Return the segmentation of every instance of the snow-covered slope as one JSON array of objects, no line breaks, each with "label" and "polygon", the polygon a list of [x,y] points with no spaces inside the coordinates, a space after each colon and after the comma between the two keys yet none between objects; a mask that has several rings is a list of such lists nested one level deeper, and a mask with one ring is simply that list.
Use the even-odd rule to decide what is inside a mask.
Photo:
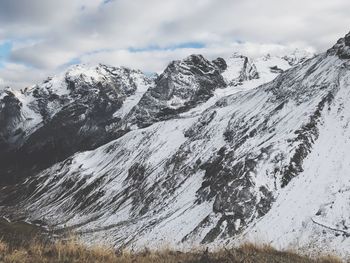
[{"label": "snow-covered slope", "polygon": [[[14,219],[25,217],[28,221],[45,222],[55,229],[71,229],[82,235],[85,240],[92,242],[108,242],[117,246],[154,247],[168,244],[179,247],[235,241],[241,238],[253,238],[272,227],[269,220],[281,227],[269,232],[268,240],[286,247],[304,235],[310,239],[318,234],[318,227],[306,227],[314,206],[322,212],[312,219],[320,224],[332,224],[347,217],[347,212],[335,215],[328,203],[318,207],[323,201],[335,196],[337,205],[345,207],[346,194],[342,197],[331,194],[319,198],[305,210],[299,207],[308,201],[298,197],[311,198],[311,194],[320,195],[327,190],[331,179],[327,178],[321,182],[311,182],[332,173],[338,180],[332,193],[346,189],[347,183],[343,173],[348,172],[346,164],[340,165],[336,156],[345,160],[348,153],[337,148],[347,136],[350,114],[347,109],[348,97],[349,61],[334,50],[307,60],[293,60],[268,56],[253,60],[235,54],[225,62],[221,58],[210,62],[198,54],[172,63],[167,68],[144,93],[132,92],[138,99],[126,98],[118,113],[114,111],[113,116],[120,116],[120,121],[112,126],[113,131],[125,131],[118,138],[90,151],[79,152],[54,165],[14,187],[3,187],[1,199],[2,205],[1,213]],[[339,248],[347,242],[346,238],[339,241],[337,236],[325,233],[326,244],[331,248]],[[291,229],[295,216],[302,227],[295,231]],[[347,49],[345,39],[334,49]],[[307,184],[318,187],[307,193]],[[280,207],[283,203],[290,206],[290,210]],[[67,85],[75,90],[76,84]],[[327,141],[333,136],[334,144]],[[281,212],[287,215],[281,218]]]},{"label": "snow-covered slope", "polygon": [[246,231],[243,238],[253,240],[258,238],[262,241],[271,243],[278,247],[301,247],[307,250],[321,248],[325,251],[334,252],[349,256],[350,236],[350,212],[349,208],[350,172],[350,130],[349,126],[350,120],[350,56],[345,54],[350,51],[350,33],[344,38],[339,40],[337,44],[327,52],[329,63],[329,68],[322,71],[327,78],[333,77],[334,81],[330,82],[323,81],[323,85],[330,85],[333,91],[329,97],[331,102],[326,108],[319,112],[320,126],[317,130],[317,139],[312,144],[312,149],[303,163],[301,173],[295,178],[283,189],[278,192],[278,196],[269,213]]}]

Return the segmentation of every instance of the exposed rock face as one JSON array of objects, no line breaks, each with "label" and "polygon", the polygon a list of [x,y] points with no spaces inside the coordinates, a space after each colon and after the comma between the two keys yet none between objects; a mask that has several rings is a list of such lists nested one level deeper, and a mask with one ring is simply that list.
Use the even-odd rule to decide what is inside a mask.
[{"label": "exposed rock face", "polygon": [[349,59],[350,57],[350,33],[349,33],[343,38],[339,39],[335,45],[330,49],[326,52],[330,55],[336,55],[340,57],[338,58],[345,59]]},{"label": "exposed rock face", "polygon": [[129,115],[129,122],[135,124],[139,127],[146,127],[156,122],[172,118],[206,101],[213,95],[213,91],[218,88],[222,88],[226,87],[225,81],[220,73],[227,67],[225,61],[220,58],[212,62],[208,61],[202,55],[192,55],[181,61],[174,61],[170,63],[163,73],[156,79],[156,85],[146,92],[138,104]]},{"label": "exposed rock face", "polygon": [[283,73],[283,70],[281,69],[277,66],[274,66],[270,67],[271,72],[274,73]]},{"label": "exposed rock face", "polygon": [[[104,144],[93,150],[73,154],[13,188],[2,188],[0,216],[24,217],[31,221],[43,220],[56,230],[67,226],[81,234],[84,240],[94,242],[103,240],[119,246],[154,247],[166,243],[179,247],[232,241],[243,236],[248,232],[275,226],[259,224],[274,217],[274,223],[279,224],[270,240],[277,241],[287,236],[286,246],[301,237],[292,233],[306,233],[311,236],[320,230],[311,225],[314,214],[318,213],[317,219],[326,221],[333,212],[329,194],[324,199],[320,188],[329,193],[330,176],[336,176],[334,194],[346,192],[331,202],[338,204],[348,204],[349,179],[344,177],[350,169],[347,164],[348,150],[340,151],[343,162],[341,167],[333,164],[337,159],[341,143],[349,144],[350,128],[349,61],[330,54],[320,54],[299,64],[275,57],[253,60],[236,55],[227,61],[217,59],[211,62],[198,55],[191,56],[181,61],[175,61],[136,99],[131,98],[137,94],[139,82],[135,82],[136,90],[130,82],[126,85],[118,84],[118,91],[106,84],[95,84],[98,96],[89,94],[87,100],[70,109],[63,94],[55,104],[64,106],[53,115],[50,107],[42,111],[43,127],[55,124],[51,131],[41,135],[48,139],[60,125],[54,121],[56,115],[74,130],[72,136],[78,140],[81,132],[88,145]],[[85,76],[67,85],[67,94],[77,90],[85,95]],[[315,201],[312,196],[300,201],[297,196],[307,192],[302,183],[294,185],[301,177],[316,195]],[[292,213],[280,209],[278,205],[285,201],[293,208],[304,205],[309,208],[299,214],[297,209]],[[348,225],[348,212],[331,219],[341,228],[342,219]],[[316,180],[327,164],[327,177],[324,173],[325,184]],[[106,134],[116,139],[106,143],[92,138],[104,139]],[[312,162],[319,155],[325,156],[323,164]],[[328,235],[330,245],[336,247],[338,241]],[[289,203],[285,199],[291,191],[295,193]],[[314,178],[317,186],[314,190],[309,178]],[[334,149],[326,138],[335,142],[338,147]],[[301,219],[296,226],[292,223],[298,215]],[[260,86],[264,79],[274,80]],[[270,71],[275,66],[283,71]],[[17,104],[14,99],[11,104],[15,109]],[[80,128],[77,136],[75,123]],[[299,188],[305,189],[299,194]],[[287,229],[282,225],[288,223]]]},{"label": "exposed rock face", "polygon": [[224,59],[219,57],[219,58],[216,59],[212,61],[213,65],[214,63],[220,71],[221,73],[225,71],[227,69],[227,65],[225,60]]},{"label": "exposed rock face", "polygon": [[244,61],[243,67],[240,74],[239,79],[240,82],[247,81],[245,80],[250,80],[254,79],[259,78],[259,75],[255,66],[247,57],[243,57]]},{"label": "exposed rock face", "polygon": [[22,120],[21,111],[21,103],[14,95],[10,90],[4,90],[0,95],[1,102],[0,107],[0,149],[8,149],[13,141],[16,141],[16,137],[20,136],[22,132],[20,128],[17,128],[19,124]]},{"label": "exposed rock face", "polygon": [[235,54],[229,58],[227,63],[228,63],[226,71],[223,74],[226,80],[229,84],[230,85],[240,85],[245,81],[259,78],[259,74],[254,64],[248,57],[237,54]]}]

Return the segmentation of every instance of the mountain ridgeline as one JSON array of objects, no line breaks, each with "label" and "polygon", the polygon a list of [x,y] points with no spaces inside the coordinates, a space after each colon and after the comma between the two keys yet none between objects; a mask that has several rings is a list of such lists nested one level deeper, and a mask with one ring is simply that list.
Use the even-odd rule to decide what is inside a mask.
[{"label": "mountain ridgeline", "polygon": [[30,222],[41,222],[56,230],[67,228],[76,232],[87,242],[108,242],[117,247],[157,247],[165,243],[182,248],[201,245],[233,244],[242,240],[259,239],[280,247],[287,247],[297,243],[301,247],[307,247],[312,243],[314,248],[349,253],[350,237],[349,185],[350,158],[350,33],[326,52],[315,56],[298,51],[290,55],[278,57],[269,55],[254,60],[236,53],[226,59],[220,58],[210,61],[200,55],[192,55],[180,61],[172,61],[161,75],[153,78],[131,69],[101,65],[94,67],[80,65],[71,67],[68,71],[22,91],[4,90],[0,93],[0,145],[0,183],[4,185],[0,198],[0,214],[12,220],[24,219]]}]

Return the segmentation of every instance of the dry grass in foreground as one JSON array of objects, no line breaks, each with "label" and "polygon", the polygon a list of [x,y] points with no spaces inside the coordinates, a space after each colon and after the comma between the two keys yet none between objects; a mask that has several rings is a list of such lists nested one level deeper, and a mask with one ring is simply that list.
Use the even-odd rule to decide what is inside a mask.
[{"label": "dry grass in foreground", "polygon": [[251,263],[255,262],[262,263],[302,263],[332,263],[341,262],[340,260],[332,257],[313,259],[301,256],[291,252],[283,251],[278,251],[269,246],[259,246],[248,244],[242,246],[238,248],[228,250],[226,249],[214,252],[198,251],[185,253],[177,251],[166,250],[153,252],[146,250],[142,252],[134,254],[127,252],[120,253],[117,256],[113,249],[102,247],[94,247],[88,248],[75,240],[65,241],[61,241],[50,244],[45,244],[34,241],[25,245],[15,247],[11,247],[6,243],[0,240],[0,262],[5,263],[64,263],[76,262],[77,263],[139,263],[181,263],[220,263],[230,262]]}]

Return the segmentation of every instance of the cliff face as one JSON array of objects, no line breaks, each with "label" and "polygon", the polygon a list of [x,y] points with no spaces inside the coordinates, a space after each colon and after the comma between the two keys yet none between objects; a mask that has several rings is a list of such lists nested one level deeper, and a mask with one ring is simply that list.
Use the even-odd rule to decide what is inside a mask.
[{"label": "cliff face", "polygon": [[226,63],[223,59],[219,59],[213,62],[208,61],[202,55],[192,55],[182,61],[174,61],[170,63],[163,73],[155,80],[155,86],[147,91],[136,106],[132,110],[128,117],[128,122],[135,124],[139,127],[145,127],[157,122],[173,118],[179,114],[197,106],[206,101],[213,96],[215,89],[225,88],[227,84],[221,74],[227,67]]}]

